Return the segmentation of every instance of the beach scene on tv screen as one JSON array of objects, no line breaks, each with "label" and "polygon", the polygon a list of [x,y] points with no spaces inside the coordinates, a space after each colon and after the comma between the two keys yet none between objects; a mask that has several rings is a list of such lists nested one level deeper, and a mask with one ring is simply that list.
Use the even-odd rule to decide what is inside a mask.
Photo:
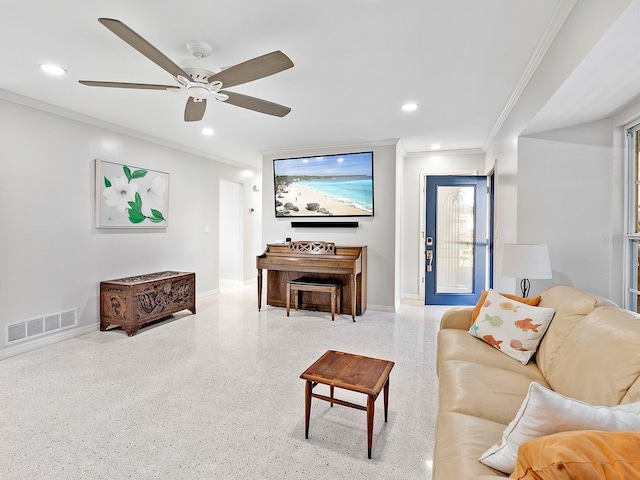
[{"label": "beach scene on tv screen", "polygon": [[347,154],[275,160],[274,161],[275,210],[278,217],[305,216],[373,216],[373,152]]}]

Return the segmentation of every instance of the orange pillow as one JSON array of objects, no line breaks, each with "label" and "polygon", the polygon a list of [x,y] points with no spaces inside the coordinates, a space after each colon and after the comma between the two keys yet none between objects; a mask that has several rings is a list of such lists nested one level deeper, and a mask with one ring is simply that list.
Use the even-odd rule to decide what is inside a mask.
[{"label": "orange pillow", "polygon": [[508,478],[520,480],[557,480],[584,479],[623,480],[640,478],[640,432],[610,432],[590,430],[562,432],[538,438],[522,444],[519,448],[515,472]]},{"label": "orange pillow", "polygon": [[[530,298],[525,298],[512,295],[504,293],[500,293],[500,295],[509,299],[523,303],[527,305],[534,306],[538,306],[541,299],[541,296]],[[485,290],[481,290],[481,295],[478,302],[472,311],[472,324],[476,320],[483,305],[486,299],[488,292]]]}]

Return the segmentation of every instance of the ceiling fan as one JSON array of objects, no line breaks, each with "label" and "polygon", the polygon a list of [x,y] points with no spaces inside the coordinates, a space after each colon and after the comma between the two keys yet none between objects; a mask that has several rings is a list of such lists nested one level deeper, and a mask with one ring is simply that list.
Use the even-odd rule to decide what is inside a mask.
[{"label": "ceiling fan", "polygon": [[[290,112],[291,108],[271,102],[221,89],[231,87],[269,76],[293,67],[293,63],[282,51],[275,51],[246,61],[217,72],[209,69],[180,67],[129,27],[119,20],[99,17],[98,21],[127,43],[173,76],[180,86],[170,85],[80,80],[81,84],[89,86],[154,90],[175,90],[186,89],[189,94],[184,113],[185,122],[199,121],[204,117],[208,97],[212,97],[220,101],[251,110],[279,117],[283,117]],[[196,58],[205,58],[212,50],[205,42],[188,42],[187,46]]]}]

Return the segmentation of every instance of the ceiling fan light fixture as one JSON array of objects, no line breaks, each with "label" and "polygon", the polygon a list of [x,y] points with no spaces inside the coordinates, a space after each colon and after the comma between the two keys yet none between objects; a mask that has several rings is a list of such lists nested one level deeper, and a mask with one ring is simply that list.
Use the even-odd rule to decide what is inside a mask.
[{"label": "ceiling fan light fixture", "polygon": [[40,64],[40,68],[45,72],[51,75],[60,76],[66,74],[66,70],[63,68],[56,65],[50,64]]},{"label": "ceiling fan light fixture", "polygon": [[402,110],[406,112],[414,111],[417,110],[418,106],[417,104],[413,103],[407,103],[402,106]]},{"label": "ceiling fan light fixture", "polygon": [[291,109],[285,106],[250,96],[220,90],[223,85],[227,88],[257,80],[281,72],[294,66],[290,58],[278,50],[237,64],[223,71],[203,60],[212,50],[210,45],[202,41],[187,41],[187,49],[196,57],[188,61],[189,66],[181,67],[175,63],[142,37],[121,21],[111,18],[98,18],[99,22],[122,40],[168,73],[179,83],[180,87],[156,84],[124,82],[113,82],[80,80],[81,85],[116,88],[128,88],[148,90],[187,90],[189,96],[184,111],[184,122],[201,122],[205,112],[208,97],[212,96],[218,100],[225,101],[232,105],[257,112],[279,117],[287,115]]},{"label": "ceiling fan light fixture", "polygon": [[211,92],[205,85],[200,85],[191,83],[188,87],[189,96],[193,98],[195,102],[199,102],[210,96]]}]

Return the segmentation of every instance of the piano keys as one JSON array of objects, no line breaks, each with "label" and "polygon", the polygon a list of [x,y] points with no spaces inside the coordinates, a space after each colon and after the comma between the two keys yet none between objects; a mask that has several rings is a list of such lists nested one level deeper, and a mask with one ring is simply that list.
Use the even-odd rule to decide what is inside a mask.
[{"label": "piano keys", "polygon": [[[338,246],[331,242],[307,241],[301,241],[282,244],[268,244],[264,252],[256,257],[258,292],[258,310],[262,307],[263,268],[267,270],[266,305],[286,307],[286,287],[288,282],[301,276],[339,280],[342,286],[341,295],[342,313],[361,316],[366,310],[367,304],[367,246]],[[312,292],[303,292],[302,297],[301,308],[330,311],[330,306],[327,296]]]}]

